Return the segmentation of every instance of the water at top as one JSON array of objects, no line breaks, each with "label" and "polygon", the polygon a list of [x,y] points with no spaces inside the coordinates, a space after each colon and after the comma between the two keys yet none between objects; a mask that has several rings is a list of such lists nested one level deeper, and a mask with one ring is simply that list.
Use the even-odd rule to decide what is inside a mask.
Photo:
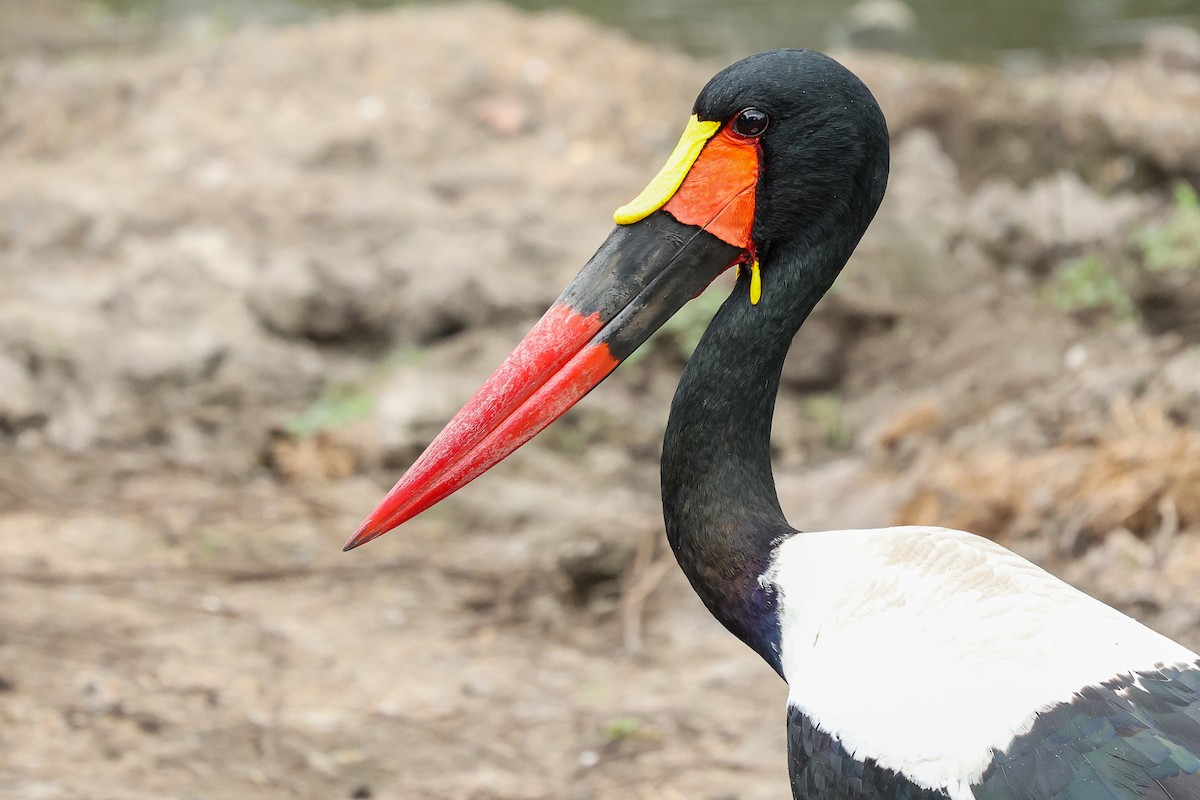
[{"label": "water at top", "polygon": [[[829,48],[852,44],[884,47],[922,57],[1019,64],[1053,58],[1112,53],[1135,48],[1149,30],[1171,24],[1200,29],[1200,0],[868,0],[856,3],[845,0],[535,0],[509,0],[513,5],[533,11],[567,7],[643,39],[670,44],[691,53],[725,57],[749,51],[786,46]],[[414,0],[101,0],[108,7],[162,21],[199,13],[217,13],[226,18],[284,21],[351,7],[380,8],[410,4]]]}]

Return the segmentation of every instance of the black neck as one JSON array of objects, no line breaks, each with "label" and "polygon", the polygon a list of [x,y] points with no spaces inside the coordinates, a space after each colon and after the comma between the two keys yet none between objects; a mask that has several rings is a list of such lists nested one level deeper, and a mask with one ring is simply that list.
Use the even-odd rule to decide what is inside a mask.
[{"label": "black neck", "polygon": [[701,599],[718,620],[780,672],[779,633],[773,590],[758,583],[779,540],[795,532],[784,518],[775,489],[770,458],[770,432],[781,372],[792,338],[836,274],[836,269],[807,285],[785,286],[786,276],[803,270],[763,270],[763,298],[757,306],[749,304],[747,276],[743,275],[734,292],[717,313],[685,369],[673,401],[664,444],[661,478],[667,536],[679,563]]}]

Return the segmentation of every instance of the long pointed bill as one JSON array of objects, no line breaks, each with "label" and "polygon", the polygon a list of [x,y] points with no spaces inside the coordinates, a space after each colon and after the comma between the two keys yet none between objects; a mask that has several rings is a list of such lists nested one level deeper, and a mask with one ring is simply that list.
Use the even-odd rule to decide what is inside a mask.
[{"label": "long pointed bill", "polygon": [[617,212],[618,226],[570,285],[468,403],[446,426],[344,546],[348,550],[374,539],[429,508],[486,471],[549,425],[605,378],[673,314],[729,266],[747,260],[758,166],[757,148],[740,143],[713,123],[702,123],[693,118],[663,171],[637,199]]}]

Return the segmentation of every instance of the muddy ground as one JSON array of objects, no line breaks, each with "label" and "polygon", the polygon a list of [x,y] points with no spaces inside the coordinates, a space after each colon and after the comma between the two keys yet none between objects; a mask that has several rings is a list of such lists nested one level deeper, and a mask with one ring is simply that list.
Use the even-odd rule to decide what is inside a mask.
[{"label": "muddy ground", "polygon": [[[491,4],[349,17],[278,30],[250,29],[164,40],[30,22],[21,36],[8,5],[0,64],[0,796],[15,798],[684,798],[753,800],[785,797],[782,682],[707,616],[664,550],[655,470],[668,399],[713,293],[559,423],[492,473],[398,532],[348,555],[339,546],[373,504],[535,319],[609,231],[611,210],[638,191],[671,148],[698,88],[717,67],[642,45],[569,15],[524,16]],[[841,57],[875,89],[893,126],[894,168],[889,197],[861,249],[795,345],[776,419],[776,470],[785,510],[802,529],[939,521],[989,535],[1193,647],[1200,643],[1200,213],[1178,182],[1200,178],[1200,46],[1172,33],[1129,62],[1072,65],[1025,77],[848,52]]]}]

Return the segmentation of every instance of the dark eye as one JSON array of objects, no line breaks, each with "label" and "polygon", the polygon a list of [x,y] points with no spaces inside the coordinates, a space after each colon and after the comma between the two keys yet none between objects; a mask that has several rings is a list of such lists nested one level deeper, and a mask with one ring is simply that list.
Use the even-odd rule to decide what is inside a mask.
[{"label": "dark eye", "polygon": [[738,135],[749,138],[760,136],[765,130],[769,123],[769,117],[765,113],[754,108],[745,108],[734,119],[731,126],[733,131]]}]

